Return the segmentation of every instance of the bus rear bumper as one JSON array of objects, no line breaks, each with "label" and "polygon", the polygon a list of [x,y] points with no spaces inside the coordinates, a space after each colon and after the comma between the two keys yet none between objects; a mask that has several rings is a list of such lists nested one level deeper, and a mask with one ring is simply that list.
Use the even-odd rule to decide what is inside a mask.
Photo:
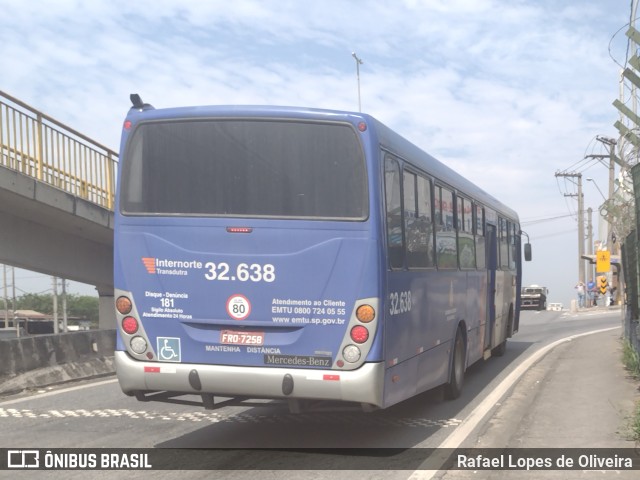
[{"label": "bus rear bumper", "polygon": [[347,371],[312,369],[295,369],[275,367],[256,367],[209,365],[156,362],[144,362],[133,359],[124,351],[115,351],[116,372],[122,391],[127,394],[134,394],[152,391],[165,391],[184,394],[209,394],[230,397],[305,399],[331,400],[357,402],[383,408],[383,390],[385,370],[384,363],[366,363],[357,370]]}]

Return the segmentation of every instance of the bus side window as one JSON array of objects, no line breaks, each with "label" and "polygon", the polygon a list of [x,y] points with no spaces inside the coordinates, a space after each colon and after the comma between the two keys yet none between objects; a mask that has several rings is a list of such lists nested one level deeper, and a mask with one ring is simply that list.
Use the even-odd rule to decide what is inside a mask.
[{"label": "bus side window", "polygon": [[457,251],[456,232],[454,224],[454,204],[452,191],[439,186],[436,189],[436,218],[437,222],[436,227],[436,248],[437,264],[439,268],[457,268]]},{"label": "bus side window", "polygon": [[519,229],[516,229],[516,225],[510,222],[509,223],[509,270],[516,270],[516,257],[518,250],[516,247],[517,245],[517,239],[516,234]]},{"label": "bus side window", "polygon": [[486,268],[486,257],[485,242],[484,219],[484,209],[480,206],[476,204],[475,227],[476,258],[476,264],[478,269],[482,269]]},{"label": "bus side window", "polygon": [[459,263],[461,269],[474,269],[476,266],[475,247],[472,228],[472,212],[470,200],[460,196],[456,196],[457,203],[458,227],[458,245]]},{"label": "bus side window", "polygon": [[506,219],[499,217],[499,258],[500,256],[499,264],[501,269],[508,269],[509,265],[509,255],[508,232],[508,227]]},{"label": "bus side window", "polygon": [[431,220],[431,206],[430,185],[426,179],[413,173],[405,171],[403,189],[406,252],[405,252],[407,268],[424,268],[433,266],[433,234]]},{"label": "bus side window", "polygon": [[432,186],[430,180],[418,175],[417,179],[418,211],[418,216],[421,227],[421,234],[424,239],[425,255],[425,267],[435,267],[434,248],[434,234],[432,210]]},{"label": "bus side window", "polygon": [[402,268],[404,262],[402,207],[400,180],[400,171],[398,161],[388,156],[385,159],[385,189],[386,211],[386,218],[388,258],[390,268],[395,269]]}]

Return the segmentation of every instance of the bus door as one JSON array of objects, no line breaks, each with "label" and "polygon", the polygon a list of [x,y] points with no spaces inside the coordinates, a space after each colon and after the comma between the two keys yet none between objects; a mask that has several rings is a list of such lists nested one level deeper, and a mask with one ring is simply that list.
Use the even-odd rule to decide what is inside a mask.
[{"label": "bus door", "polygon": [[484,351],[492,348],[491,343],[494,333],[496,317],[496,280],[497,258],[497,250],[496,227],[488,223],[486,225],[486,250],[488,283],[487,294],[487,308],[488,312],[484,341]]}]

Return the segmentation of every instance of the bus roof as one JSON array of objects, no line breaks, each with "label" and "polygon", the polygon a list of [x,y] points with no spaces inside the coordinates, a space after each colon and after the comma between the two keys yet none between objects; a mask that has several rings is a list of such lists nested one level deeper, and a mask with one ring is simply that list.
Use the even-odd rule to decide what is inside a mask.
[{"label": "bus roof", "polygon": [[394,153],[402,157],[408,156],[413,164],[429,173],[436,178],[475,200],[515,220],[519,220],[516,212],[476,185],[458,173],[388,127],[373,117],[368,117],[375,123],[380,143]]}]

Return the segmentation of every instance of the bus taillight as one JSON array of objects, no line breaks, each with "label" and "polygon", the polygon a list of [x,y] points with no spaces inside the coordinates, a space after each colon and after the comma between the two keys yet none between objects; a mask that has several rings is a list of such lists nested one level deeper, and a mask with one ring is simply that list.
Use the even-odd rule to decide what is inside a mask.
[{"label": "bus taillight", "polygon": [[126,315],[131,312],[132,308],[132,303],[131,301],[128,297],[122,296],[116,300],[116,307],[117,311],[121,314]]},{"label": "bus taillight", "polygon": [[145,339],[139,336],[136,336],[131,339],[130,344],[131,349],[137,354],[141,354],[145,352],[147,349],[147,343]]},{"label": "bus taillight", "polygon": [[356,311],[356,317],[360,322],[364,323],[368,323],[375,319],[375,311],[373,307],[367,304],[358,307]]},{"label": "bus taillight", "polygon": [[369,337],[369,332],[366,327],[362,326],[356,326],[351,329],[350,335],[352,340],[357,343],[361,344],[366,342]]},{"label": "bus taillight", "polygon": [[[361,357],[361,352],[359,348],[355,345],[347,345],[343,350],[342,354],[345,360],[350,363],[355,363],[359,361]],[[338,366],[340,367],[344,366],[339,363],[338,361]]]},{"label": "bus taillight", "polygon": [[126,333],[130,335],[136,333],[138,330],[138,322],[134,317],[128,316],[123,319],[122,323],[122,327],[125,333]]}]

